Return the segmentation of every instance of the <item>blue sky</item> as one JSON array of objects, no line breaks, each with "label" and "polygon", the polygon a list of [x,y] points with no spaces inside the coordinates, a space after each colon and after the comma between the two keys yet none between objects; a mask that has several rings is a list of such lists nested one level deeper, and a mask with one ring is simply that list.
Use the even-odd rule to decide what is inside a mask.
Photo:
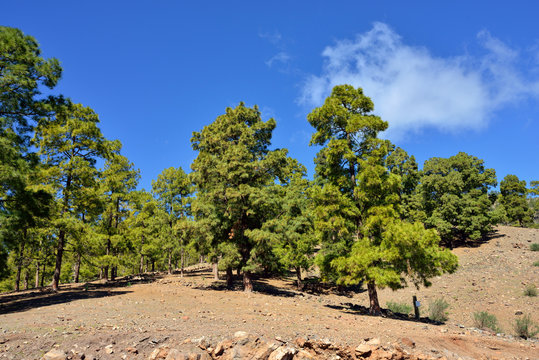
[{"label": "blue sky", "polygon": [[55,91],[93,108],[100,116],[105,137],[122,140],[124,153],[142,172],[141,186],[149,190],[151,182],[165,167],[180,166],[187,171],[196,154],[190,147],[191,133],[210,123],[228,107],[243,101],[249,105],[259,104],[263,118],[275,117],[277,124],[273,139],[274,147],[288,148],[291,155],[307,166],[311,176],[314,170],[313,158],[318,149],[308,145],[312,130],[305,116],[328,95],[332,86],[343,82],[362,87],[375,103],[375,112],[391,124],[386,136],[417,158],[420,164],[434,156],[449,157],[462,150],[483,159],[486,166],[496,170],[499,182],[506,174],[514,174],[527,181],[539,179],[539,27],[537,23],[539,4],[534,1],[503,2],[499,1],[406,2],[388,1],[367,2],[357,1],[209,1],[191,2],[169,1],[20,1],[3,2],[0,17],[0,25],[16,27],[39,40],[44,56],[59,58],[64,70],[63,77]]}]

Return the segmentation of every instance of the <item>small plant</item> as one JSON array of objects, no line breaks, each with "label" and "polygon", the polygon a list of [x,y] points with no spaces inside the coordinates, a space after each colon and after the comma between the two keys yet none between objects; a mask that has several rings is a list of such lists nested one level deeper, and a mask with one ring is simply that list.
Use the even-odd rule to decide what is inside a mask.
[{"label": "small plant", "polygon": [[533,297],[537,296],[537,289],[535,285],[533,284],[529,284],[524,291],[524,295],[526,296]]},{"label": "small plant", "polygon": [[531,316],[528,314],[516,319],[514,326],[515,333],[516,335],[525,339],[532,337],[539,333],[539,327],[532,321]]},{"label": "small plant", "polygon": [[429,304],[429,318],[434,321],[440,322],[444,322],[448,320],[448,312],[446,311],[449,306],[449,303],[448,303],[444,300],[440,298],[438,299],[437,299],[433,302]]},{"label": "small plant", "polygon": [[539,266],[539,261],[537,261],[532,264],[535,266]]},{"label": "small plant", "polygon": [[533,251],[539,251],[539,243],[532,243],[530,246],[530,250]]},{"label": "small plant", "polygon": [[500,328],[498,326],[498,321],[495,315],[489,313],[485,311],[480,311],[482,312],[476,312],[473,314],[475,327],[479,328],[480,329],[487,329],[491,330],[496,333],[500,332]]},{"label": "small plant", "polygon": [[399,313],[407,315],[411,313],[412,309],[412,306],[404,303],[400,303],[390,301],[386,303],[387,308],[392,312],[395,313]]}]

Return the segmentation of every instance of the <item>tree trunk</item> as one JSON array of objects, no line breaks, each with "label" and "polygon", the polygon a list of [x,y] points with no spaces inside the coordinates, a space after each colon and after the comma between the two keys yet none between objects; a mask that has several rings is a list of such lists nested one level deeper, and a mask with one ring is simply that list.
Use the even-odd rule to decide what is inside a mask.
[{"label": "tree trunk", "polygon": [[[65,238],[66,234],[64,229],[60,229],[58,239],[55,267],[53,275],[52,284],[52,290],[56,293],[59,289],[59,284],[60,276],[63,254],[65,243]],[[69,173],[66,181],[66,185],[63,191],[63,204],[62,215],[68,210],[69,202],[69,195],[71,188],[72,177]]]},{"label": "tree trunk", "polygon": [[38,260],[36,265],[35,280],[35,288],[37,288],[39,287],[40,273],[40,264]]},{"label": "tree trunk", "polygon": [[297,288],[298,290],[302,290],[303,288],[303,283],[301,277],[301,269],[300,267],[296,267],[295,270],[296,270],[297,282]]},{"label": "tree trunk", "polygon": [[185,257],[185,252],[183,247],[182,245],[180,252],[181,250],[181,262],[180,260],[181,265],[180,274],[181,272],[181,277],[185,276],[184,275]]},{"label": "tree trunk", "polygon": [[244,291],[249,293],[253,291],[253,286],[251,277],[251,273],[247,271],[244,271],[243,275],[243,279]]},{"label": "tree trunk", "polygon": [[151,262],[151,271],[154,272],[155,272],[155,260],[152,259]]},{"label": "tree trunk", "polygon": [[233,271],[231,267],[227,267],[226,272],[226,279],[228,289],[233,287]]},{"label": "tree trunk", "polygon": [[25,243],[24,238],[22,242],[21,241],[17,262],[17,268],[15,280],[15,291],[19,291],[20,289],[20,282],[22,269],[23,263],[23,258]]},{"label": "tree trunk", "polygon": [[219,280],[218,268],[218,264],[219,263],[215,262],[212,264],[213,268],[213,277],[215,281]]},{"label": "tree trunk", "polygon": [[[105,280],[109,281],[109,265],[106,265],[104,268],[104,276]],[[111,241],[109,237],[107,240],[106,255],[109,255],[111,250]],[[108,262],[108,257],[107,260]]]},{"label": "tree trunk", "polygon": [[140,266],[139,270],[140,274],[142,274],[144,270],[144,259],[143,248],[145,240],[144,235],[141,235],[141,239],[140,256]]},{"label": "tree trunk", "polygon": [[24,281],[24,290],[28,290],[29,286],[29,273],[28,269],[25,270]]},{"label": "tree trunk", "polygon": [[168,255],[168,273],[169,275],[172,274],[172,250],[169,250]]},{"label": "tree trunk", "polygon": [[74,282],[77,283],[79,282],[79,277],[81,261],[81,254],[79,253],[77,253],[77,257],[74,269]]},{"label": "tree trunk", "polygon": [[64,248],[65,238],[65,232],[64,230],[60,230],[58,241],[56,258],[55,269],[53,275],[52,286],[52,290],[56,292],[59,290],[60,271],[61,271],[62,260]]},{"label": "tree trunk", "polygon": [[116,279],[117,275],[117,266],[113,266],[111,269],[111,281],[114,281]]},{"label": "tree trunk", "polygon": [[41,277],[41,281],[40,286],[42,287],[44,286],[44,282],[46,271],[46,261],[43,265],[43,268]]},{"label": "tree trunk", "polygon": [[368,290],[370,305],[369,310],[369,314],[374,315],[380,315],[381,311],[378,299],[377,293],[376,286],[374,281],[370,281],[368,284]]}]

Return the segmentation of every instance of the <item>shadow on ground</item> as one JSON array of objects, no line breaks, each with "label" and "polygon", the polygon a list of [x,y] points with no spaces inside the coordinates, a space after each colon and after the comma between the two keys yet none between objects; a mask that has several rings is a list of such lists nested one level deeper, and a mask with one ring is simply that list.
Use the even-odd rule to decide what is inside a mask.
[{"label": "shadow on ground", "polygon": [[71,284],[61,285],[59,292],[53,292],[50,287],[42,288],[19,292],[13,292],[0,295],[0,314],[4,314],[27,311],[36,308],[65,303],[73,301],[91,298],[98,298],[121,295],[130,292],[129,290],[122,291],[114,290],[118,288],[127,288],[132,285],[139,283],[150,283],[162,278],[162,275],[157,273],[150,273],[148,274],[136,275],[123,277],[115,280],[104,282],[97,282],[78,284]]},{"label": "shadow on ground", "polygon": [[[398,313],[394,313],[387,309],[381,309],[381,316],[385,318],[404,321],[424,323],[434,325],[442,325],[443,323],[432,320],[426,317],[422,317],[419,319],[412,318],[405,314]],[[371,315],[369,312],[369,308],[360,305],[349,303],[345,303],[340,305],[324,305],[327,307],[332,309],[339,310],[346,313],[364,316],[379,316],[377,315]]]}]

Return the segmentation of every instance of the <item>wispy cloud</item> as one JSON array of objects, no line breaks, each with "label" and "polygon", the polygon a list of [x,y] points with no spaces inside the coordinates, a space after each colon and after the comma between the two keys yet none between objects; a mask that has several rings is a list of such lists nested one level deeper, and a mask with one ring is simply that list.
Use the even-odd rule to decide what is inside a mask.
[{"label": "wispy cloud", "polygon": [[367,95],[373,99],[376,113],[391,124],[389,136],[396,137],[428,127],[434,127],[446,131],[459,131],[467,129],[479,129],[487,125],[490,115],[501,107],[513,104],[526,98],[539,96],[539,79],[533,79],[518,66],[521,59],[520,52],[511,48],[485,31],[479,32],[477,39],[483,50],[483,55],[476,57],[465,55],[444,58],[432,55],[427,48],[406,45],[397,33],[384,23],[375,23],[370,31],[359,35],[353,40],[343,40],[325,48],[322,55],[326,60],[321,74],[308,76],[303,85],[300,102],[313,106],[319,106],[330,93],[333,86],[344,83],[362,87]]},{"label": "wispy cloud", "polygon": [[282,35],[277,31],[273,31],[275,32],[259,32],[259,37],[268,41],[274,45],[278,45],[281,41],[282,39]]},{"label": "wispy cloud", "polygon": [[274,67],[283,72],[289,72],[290,68],[289,69],[290,62],[292,58],[286,50],[285,42],[282,36],[279,32],[275,31],[276,32],[260,32],[259,37],[267,41],[272,44],[277,51],[277,53],[264,62],[270,68]]},{"label": "wispy cloud", "polygon": [[265,62],[265,63],[268,67],[272,67],[275,63],[286,64],[291,58],[287,53],[283,51],[278,53]]}]

